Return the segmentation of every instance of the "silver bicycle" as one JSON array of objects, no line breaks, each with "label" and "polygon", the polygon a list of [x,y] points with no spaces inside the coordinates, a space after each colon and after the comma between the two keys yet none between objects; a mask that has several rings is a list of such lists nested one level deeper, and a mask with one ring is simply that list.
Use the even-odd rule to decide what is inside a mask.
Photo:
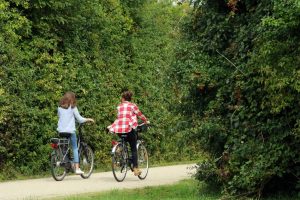
[{"label": "silver bicycle", "polygon": [[[51,146],[53,149],[50,160],[51,169],[51,173],[53,177],[56,181],[62,181],[68,172],[74,172],[74,169],[72,161],[71,151],[72,147],[70,143],[70,133],[60,133],[60,138],[51,138]],[[81,169],[85,172],[80,176],[85,179],[90,177],[93,171],[94,165],[94,154],[92,148],[88,144],[83,141],[82,132],[82,124],[80,124],[78,128],[78,140],[77,140],[79,155],[79,162]]]}]

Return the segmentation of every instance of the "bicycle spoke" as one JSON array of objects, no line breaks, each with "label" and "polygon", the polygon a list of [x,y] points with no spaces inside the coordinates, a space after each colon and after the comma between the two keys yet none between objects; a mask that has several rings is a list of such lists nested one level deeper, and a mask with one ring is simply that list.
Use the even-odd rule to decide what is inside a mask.
[{"label": "bicycle spoke", "polygon": [[81,145],[84,146],[80,151],[80,167],[83,172],[84,170],[84,174],[81,174],[81,177],[84,178],[89,178],[92,173],[94,166],[94,154],[91,148],[87,145]]},{"label": "bicycle spoke", "polygon": [[60,181],[63,180],[66,175],[66,170],[64,166],[62,164],[60,160],[60,155],[59,151],[56,151],[52,153],[51,158],[51,173],[53,177],[56,181]]},{"label": "bicycle spoke", "polygon": [[148,156],[146,148],[141,143],[138,148],[138,163],[139,167],[142,172],[138,177],[143,180],[144,179],[145,179],[148,173],[149,164],[148,160]]},{"label": "bicycle spoke", "polygon": [[115,150],[115,151],[112,156],[112,168],[113,174],[116,180],[119,182],[123,181],[125,179],[127,171],[126,158],[124,155],[125,152],[124,152],[122,147],[121,144],[118,144],[118,145]]}]

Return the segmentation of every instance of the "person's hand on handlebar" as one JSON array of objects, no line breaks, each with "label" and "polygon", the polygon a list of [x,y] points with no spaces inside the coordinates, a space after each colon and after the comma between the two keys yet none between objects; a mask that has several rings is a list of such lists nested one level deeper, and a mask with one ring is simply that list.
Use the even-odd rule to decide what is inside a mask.
[{"label": "person's hand on handlebar", "polygon": [[114,134],[114,133],[111,129],[111,125],[106,128],[107,133],[109,133]]}]

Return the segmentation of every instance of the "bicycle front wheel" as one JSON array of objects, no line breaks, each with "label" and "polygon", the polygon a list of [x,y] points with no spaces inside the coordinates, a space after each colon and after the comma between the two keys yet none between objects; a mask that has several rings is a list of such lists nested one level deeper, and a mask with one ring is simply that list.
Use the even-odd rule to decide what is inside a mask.
[{"label": "bicycle front wheel", "polygon": [[138,174],[138,178],[142,180],[145,179],[148,173],[149,165],[148,154],[145,146],[141,144],[138,147],[137,151],[138,153],[138,165],[142,173],[139,176]]},{"label": "bicycle front wheel", "polygon": [[66,175],[67,174],[66,169],[62,164],[61,157],[62,157],[59,151],[60,150],[56,150],[52,152],[51,157],[50,166],[51,164],[51,173],[53,177],[56,181],[62,181]]},{"label": "bicycle front wheel", "polygon": [[94,165],[94,154],[92,148],[88,145],[84,144],[86,145],[80,145],[83,147],[80,150],[80,155],[79,153],[80,161],[80,167],[82,171],[84,171],[83,175],[82,173],[81,176],[82,178],[86,179],[90,177],[93,171]]},{"label": "bicycle front wheel", "polygon": [[112,170],[114,177],[117,180],[115,181],[121,182],[125,179],[127,172],[127,166],[126,157],[127,153],[123,148],[121,144],[117,144],[116,148],[115,146],[115,150],[112,154]]}]

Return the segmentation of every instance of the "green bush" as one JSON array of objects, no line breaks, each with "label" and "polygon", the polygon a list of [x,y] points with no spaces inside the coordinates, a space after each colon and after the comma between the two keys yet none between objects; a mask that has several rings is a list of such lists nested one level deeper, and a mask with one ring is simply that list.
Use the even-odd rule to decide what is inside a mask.
[{"label": "green bush", "polygon": [[194,127],[186,128],[212,158],[207,163],[199,163],[198,179],[221,183],[225,194],[235,197],[248,196],[259,196],[272,190],[277,186],[282,185],[280,190],[289,191],[299,191],[299,160],[299,100],[299,45],[300,38],[298,32],[300,25],[300,6],[298,1],[269,1],[228,0],[224,1],[196,1],[193,11],[185,19],[182,25],[183,34],[177,52],[178,59],[173,70],[176,75],[183,103],[176,109],[184,111],[186,117]]},{"label": "green bush", "polygon": [[1,179],[12,179],[20,174],[27,175],[38,174],[48,171],[49,153],[51,149],[49,145],[49,139],[56,136],[57,116],[58,101],[65,92],[70,90],[76,93],[79,110],[83,116],[95,118],[96,124],[84,127],[86,140],[90,143],[95,151],[97,167],[107,167],[110,162],[111,135],[106,134],[106,127],[113,122],[116,116],[116,107],[119,103],[121,90],[125,87],[131,89],[135,93],[134,100],[152,123],[153,127],[145,136],[152,162],[180,160],[188,159],[190,155],[196,156],[195,152],[189,152],[185,146],[180,154],[178,143],[184,143],[184,138],[172,129],[180,120],[180,115],[171,111],[171,107],[178,99],[173,95],[172,80],[169,76],[176,43],[176,36],[172,32],[182,14],[181,8],[173,8],[164,3],[159,4],[155,1],[130,1],[108,0],[104,1],[92,0],[84,3],[78,0],[57,1],[53,0],[26,1],[12,0],[0,0],[0,96],[0,168],[8,170],[0,176]]}]

